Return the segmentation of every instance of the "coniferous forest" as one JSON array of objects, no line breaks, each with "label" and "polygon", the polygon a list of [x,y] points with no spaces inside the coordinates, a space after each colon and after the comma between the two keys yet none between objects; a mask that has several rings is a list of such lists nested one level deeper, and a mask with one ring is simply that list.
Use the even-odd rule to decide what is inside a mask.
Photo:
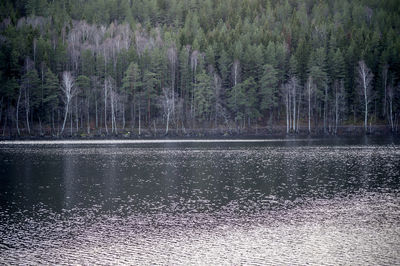
[{"label": "coniferous forest", "polygon": [[367,132],[374,126],[382,126],[394,132],[398,130],[400,114],[400,7],[398,0],[333,0],[329,1],[309,0],[296,1],[256,0],[65,0],[35,0],[15,1],[3,0],[0,4],[0,133],[4,136],[59,136],[100,134],[104,135],[127,134],[139,135],[154,132],[185,134],[191,130],[202,129],[240,132],[265,128],[276,129],[283,134],[296,132],[339,134],[344,127],[355,126]]}]

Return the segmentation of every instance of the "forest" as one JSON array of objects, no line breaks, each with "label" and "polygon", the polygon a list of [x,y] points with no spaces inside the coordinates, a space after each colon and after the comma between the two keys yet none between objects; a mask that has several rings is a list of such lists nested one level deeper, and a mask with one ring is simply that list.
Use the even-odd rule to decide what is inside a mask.
[{"label": "forest", "polygon": [[140,135],[156,132],[182,134],[196,129],[240,132],[260,128],[278,128],[282,134],[313,133],[337,134],[347,126],[359,127],[367,133],[372,126],[382,126],[394,132],[399,131],[400,109],[400,7],[398,0],[300,0],[111,0],[25,0],[17,1],[3,0],[0,4],[0,133],[4,136],[27,136],[114,135],[123,134]]}]

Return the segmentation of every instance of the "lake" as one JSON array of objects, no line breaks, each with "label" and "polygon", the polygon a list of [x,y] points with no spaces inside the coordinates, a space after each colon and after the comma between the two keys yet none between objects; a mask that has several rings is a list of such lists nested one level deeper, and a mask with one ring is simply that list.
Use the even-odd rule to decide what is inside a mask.
[{"label": "lake", "polygon": [[398,138],[356,138],[241,140],[97,141],[0,142],[0,264],[169,264],[178,265],[199,264],[203,265],[228,264],[318,265],[331,264],[353,265],[400,264],[400,142]]}]

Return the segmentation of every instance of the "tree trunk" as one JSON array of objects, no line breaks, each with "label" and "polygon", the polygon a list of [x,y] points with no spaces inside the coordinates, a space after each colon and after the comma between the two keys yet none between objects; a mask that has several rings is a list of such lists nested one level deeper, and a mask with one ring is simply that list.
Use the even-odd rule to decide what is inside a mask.
[{"label": "tree trunk", "polygon": [[326,85],[324,90],[325,94],[324,101],[323,120],[324,134],[328,133],[327,132],[326,127],[327,129],[327,111],[328,99],[327,88]]},{"label": "tree trunk", "polygon": [[106,80],[103,82],[105,82],[104,87],[104,122],[107,135],[108,135],[107,120],[107,89]]},{"label": "tree trunk", "polygon": [[387,111],[387,78],[388,70],[387,65],[385,65],[382,72],[383,79],[384,95],[383,113],[383,116],[386,117]]},{"label": "tree trunk", "polygon": [[367,96],[366,87],[364,90],[365,95],[364,93],[365,98],[364,96],[365,106],[365,110],[364,123],[365,131],[367,131],[367,127],[368,113],[368,105]]},{"label": "tree trunk", "polygon": [[170,113],[168,110],[167,116],[166,129],[166,130],[165,134],[168,134],[169,125],[169,121]]},{"label": "tree trunk", "polygon": [[114,133],[114,105],[113,92],[111,89],[110,93],[110,97],[111,113],[111,133]]},{"label": "tree trunk", "polygon": [[298,134],[299,130],[299,126],[300,112],[301,99],[302,95],[300,91],[299,95],[297,107],[297,121],[296,125],[297,125],[296,131]]},{"label": "tree trunk", "polygon": [[[5,129],[8,121],[9,111],[9,106],[7,109],[7,114],[5,115],[5,119],[3,127],[3,136],[5,136]],[[9,132],[9,135],[11,135],[11,132]]]},{"label": "tree trunk", "polygon": [[90,134],[90,102],[88,98],[87,101],[87,133]]},{"label": "tree trunk", "polygon": [[311,114],[311,90],[309,86],[308,95],[308,131],[310,135],[311,133],[311,118],[310,120]]},{"label": "tree trunk", "polygon": [[149,95],[148,98],[147,110],[148,116],[148,121],[147,121],[149,126],[151,127],[150,121],[151,119],[151,100]]},{"label": "tree trunk", "polygon": [[41,121],[39,114],[38,113],[39,127],[39,134],[42,135],[43,134],[42,130],[42,126]]},{"label": "tree trunk", "polygon": [[95,118],[96,130],[98,127],[98,108],[97,97],[96,95],[95,102]]},{"label": "tree trunk", "polygon": [[79,121],[78,106],[78,100],[76,96],[75,98],[75,114],[76,130],[77,134],[79,130]]},{"label": "tree trunk", "polygon": [[135,121],[136,111],[135,106],[133,102],[131,102],[131,126],[132,130],[134,129],[135,125]]},{"label": "tree trunk", "polygon": [[139,125],[139,130],[138,134],[141,135],[141,109],[140,100],[139,103],[139,107],[138,105],[139,109],[138,107],[139,116],[138,127]]},{"label": "tree trunk", "polygon": [[391,131],[394,132],[394,128],[393,117],[393,110],[392,106],[393,104],[393,100],[394,99],[390,98],[389,103],[390,114],[389,115],[390,117]]},{"label": "tree trunk", "polygon": [[111,103],[112,113],[112,132],[116,134],[117,134],[117,130],[116,115],[115,116],[116,110],[115,110],[116,108],[115,100],[116,102],[115,97],[115,93],[113,90],[112,93]]},{"label": "tree trunk", "polygon": [[[73,110],[72,110],[71,110],[70,115],[70,134],[72,137],[73,131],[72,133],[73,129],[73,114],[72,116]],[[72,107],[70,108],[72,109]]]},{"label": "tree trunk", "polygon": [[336,90],[335,101],[335,129],[334,131],[335,135],[337,134],[337,130],[339,117],[339,108],[338,104],[339,105],[337,92]]},{"label": "tree trunk", "polygon": [[122,112],[123,126],[122,127],[124,131],[125,128],[125,122],[126,124],[125,117],[125,103],[122,103]]},{"label": "tree trunk", "polygon": [[16,115],[16,124],[18,135],[20,135],[19,122],[19,107],[21,96],[22,90],[20,87],[19,92],[19,94],[17,102]]},{"label": "tree trunk", "polygon": [[60,122],[59,124],[60,120],[60,111],[61,110],[57,109],[57,135],[61,134],[60,133]]},{"label": "tree trunk", "polygon": [[286,125],[287,129],[286,131],[287,135],[289,132],[290,124],[289,111],[290,113],[289,106],[289,94],[287,94],[286,97],[286,121],[287,127]]},{"label": "tree trunk", "polygon": [[29,92],[27,97],[27,91],[25,88],[25,107],[26,119],[26,123],[28,131],[29,136],[30,135],[30,131],[29,116],[29,108],[30,110],[29,101]]},{"label": "tree trunk", "polygon": [[292,128],[293,132],[296,132],[296,89],[294,84],[293,91],[293,115]]},{"label": "tree trunk", "polygon": [[67,103],[66,106],[64,120],[62,128],[60,134],[62,135],[64,130],[67,118],[69,106],[69,103]]},{"label": "tree trunk", "polygon": [[53,134],[52,132],[53,136],[55,132],[55,128],[54,113],[54,108],[52,108],[52,130]]}]

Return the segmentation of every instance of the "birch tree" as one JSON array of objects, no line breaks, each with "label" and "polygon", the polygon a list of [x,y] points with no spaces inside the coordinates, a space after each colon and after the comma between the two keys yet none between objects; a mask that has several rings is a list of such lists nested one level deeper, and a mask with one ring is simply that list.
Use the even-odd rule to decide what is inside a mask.
[{"label": "birch tree", "polygon": [[358,76],[359,93],[361,97],[364,104],[364,128],[366,132],[367,130],[368,116],[368,105],[372,99],[372,83],[373,75],[371,71],[368,67],[363,60],[359,61],[357,70]]},{"label": "birch tree", "polygon": [[290,124],[291,126],[290,119],[290,89],[287,83],[284,84],[283,83],[280,89],[282,97],[283,100],[285,104],[286,118],[286,133],[288,134],[290,131]]},{"label": "birch tree", "polygon": [[233,64],[232,67],[233,86],[236,86],[238,84],[240,76],[239,77],[240,71],[240,64],[239,60],[236,59]]},{"label": "birch tree", "polygon": [[20,135],[19,122],[19,109],[20,103],[22,92],[22,86],[20,86],[19,89],[19,94],[16,107],[16,126],[18,135]]},{"label": "birch tree", "polygon": [[106,131],[107,135],[108,134],[107,117],[107,101],[109,93],[109,87],[107,79],[105,77],[104,82],[103,90],[104,106],[104,123]]},{"label": "birch tree", "polygon": [[64,95],[63,99],[65,106],[65,112],[63,124],[60,134],[64,134],[63,133],[65,126],[70,105],[72,99],[76,94],[77,91],[74,83],[74,79],[70,72],[68,71],[64,71],[62,77],[62,84],[61,89]]},{"label": "birch tree", "polygon": [[393,86],[393,81],[387,88],[387,92],[388,110],[388,114],[389,122],[392,132],[394,132],[395,126],[395,124],[393,114],[394,108],[393,103],[396,96],[396,91],[397,93],[400,89],[400,85],[399,85],[396,87]]},{"label": "birch tree", "polygon": [[382,74],[381,72],[382,78],[382,84],[384,91],[383,108],[383,114],[386,118],[387,110],[387,106],[388,98],[387,100],[388,92],[387,88],[388,74],[388,66],[389,65],[385,64],[382,69]]},{"label": "birch tree", "polygon": [[310,135],[311,131],[311,121],[312,103],[312,99],[314,95],[315,91],[315,84],[314,84],[312,76],[309,76],[306,85],[306,93],[308,105],[308,132]]},{"label": "birch tree", "polygon": [[293,109],[291,111],[293,115],[291,123],[292,127],[290,128],[295,132],[297,131],[296,122],[296,99],[298,92],[299,86],[298,79],[294,75],[290,77],[290,78],[287,85],[288,86],[289,102],[289,109]]},{"label": "birch tree", "polygon": [[175,105],[174,101],[175,101],[174,91],[170,88],[164,88],[162,89],[161,104],[163,108],[163,113],[166,120],[166,127],[165,134],[168,134],[170,118],[173,112]]},{"label": "birch tree", "polygon": [[177,63],[178,59],[177,54],[177,50],[174,43],[167,51],[167,55],[169,63],[170,69],[171,89],[172,93],[171,94],[173,99],[172,100],[172,116],[175,116],[175,84]]},{"label": "birch tree", "polygon": [[199,57],[199,52],[196,50],[192,52],[190,59],[190,64],[192,71],[193,76],[192,77],[192,81],[193,85],[192,87],[191,110],[190,114],[191,113],[192,122],[193,122],[196,114],[195,103],[195,93],[194,89],[196,85],[197,82],[196,77],[198,63]]}]

